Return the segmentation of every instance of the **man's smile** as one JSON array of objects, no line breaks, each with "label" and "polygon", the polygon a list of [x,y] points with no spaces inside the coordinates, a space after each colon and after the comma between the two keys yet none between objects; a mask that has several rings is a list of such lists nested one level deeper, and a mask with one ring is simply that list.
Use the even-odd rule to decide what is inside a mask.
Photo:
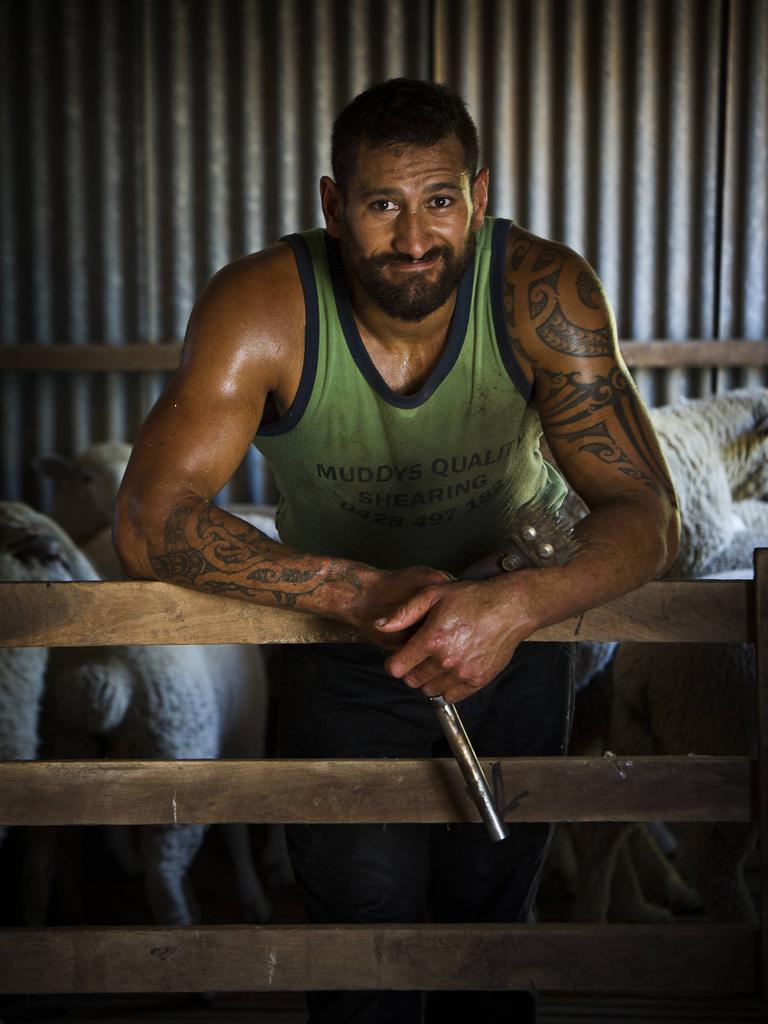
[{"label": "man's smile", "polygon": [[381,254],[371,259],[371,264],[380,268],[390,267],[407,271],[418,271],[432,268],[436,266],[440,260],[445,258],[446,253],[444,247],[433,247],[420,257],[413,257],[405,253]]},{"label": "man's smile", "polygon": [[395,268],[408,271],[413,270],[421,270],[433,267],[441,257],[439,254],[431,255],[428,254],[417,259],[409,258],[402,260],[401,259],[389,261],[386,265],[395,267]]}]

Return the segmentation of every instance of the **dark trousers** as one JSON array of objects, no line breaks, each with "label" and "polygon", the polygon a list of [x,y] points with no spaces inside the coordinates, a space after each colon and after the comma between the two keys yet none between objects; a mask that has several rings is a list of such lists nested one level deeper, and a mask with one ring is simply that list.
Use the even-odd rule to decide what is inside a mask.
[{"label": "dark trousers", "polygon": [[[287,827],[288,843],[297,881],[311,920],[318,923],[451,922],[522,922],[529,918],[551,832],[549,824],[513,824],[509,839],[492,843],[483,825],[312,825]],[[387,675],[382,666],[385,654],[370,645],[298,645],[279,652],[279,752],[282,757],[332,758],[443,757],[451,755],[429,699]],[[572,710],[568,647],[558,644],[529,643],[520,646],[509,666],[486,687],[458,705],[465,726],[479,757],[539,756],[565,754]],[[422,993],[392,991],[308,992],[309,1024],[420,1024]],[[535,995],[527,992],[434,992],[427,995],[425,1020],[431,1024],[473,1020],[481,1024],[521,1024],[536,1020]],[[506,793],[507,803],[517,794]]]}]

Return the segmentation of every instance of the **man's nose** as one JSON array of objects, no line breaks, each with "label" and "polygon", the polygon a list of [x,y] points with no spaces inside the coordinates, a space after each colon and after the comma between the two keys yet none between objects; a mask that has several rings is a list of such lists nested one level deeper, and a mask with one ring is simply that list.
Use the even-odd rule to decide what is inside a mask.
[{"label": "man's nose", "polygon": [[428,220],[423,211],[402,209],[397,216],[393,241],[393,245],[397,252],[408,255],[413,259],[420,259],[432,246],[432,240]]}]

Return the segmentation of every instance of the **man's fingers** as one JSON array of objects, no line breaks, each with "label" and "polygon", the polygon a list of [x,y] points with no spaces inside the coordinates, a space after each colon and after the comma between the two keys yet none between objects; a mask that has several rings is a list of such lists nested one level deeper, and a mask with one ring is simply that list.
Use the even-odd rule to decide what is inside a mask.
[{"label": "man's fingers", "polygon": [[438,598],[438,594],[430,589],[420,592],[402,604],[389,615],[377,619],[374,624],[381,632],[394,632],[406,629],[416,624],[427,614]]},{"label": "man's fingers", "polygon": [[413,688],[422,688],[428,685],[433,685],[436,679],[446,673],[443,666],[433,658],[426,658],[424,661],[401,677],[405,683]]},{"label": "man's fingers", "polygon": [[[422,665],[430,668],[420,667],[405,676],[403,681],[415,689],[419,689],[425,697],[433,697],[442,696],[445,700],[456,703],[476,692],[475,688],[458,679],[453,672],[441,670],[438,664],[429,660]],[[420,684],[411,680],[417,678],[421,679],[423,675],[424,679]]]},{"label": "man's fingers", "polygon": [[463,684],[457,682],[455,675],[451,671],[446,671],[439,661],[433,658],[428,658],[401,678],[406,684],[416,690],[420,690],[423,695],[427,697],[443,696],[449,689],[453,692],[461,690],[463,696],[466,688]]},{"label": "man's fingers", "polygon": [[386,660],[385,667],[388,673],[396,678],[404,678],[424,662],[430,656],[418,639],[418,633],[409,639],[399,651]]},{"label": "man's fingers", "polygon": [[429,683],[421,688],[421,692],[427,697],[431,697],[444,696],[447,691],[451,689],[452,677],[450,673],[442,673],[432,678]]},{"label": "man's fingers", "polygon": [[421,691],[427,696],[430,697],[442,696],[447,703],[457,704],[462,700],[476,692],[476,691],[463,685],[457,686],[447,682],[440,687],[435,687],[435,691],[439,690],[441,692],[431,692],[431,687],[429,692],[425,689]]},{"label": "man's fingers", "polygon": [[385,668],[390,675],[404,680],[413,686],[422,686],[438,674],[453,673],[453,664],[438,654],[432,646],[427,630],[423,627],[410,637],[397,653],[390,656],[385,663]]}]

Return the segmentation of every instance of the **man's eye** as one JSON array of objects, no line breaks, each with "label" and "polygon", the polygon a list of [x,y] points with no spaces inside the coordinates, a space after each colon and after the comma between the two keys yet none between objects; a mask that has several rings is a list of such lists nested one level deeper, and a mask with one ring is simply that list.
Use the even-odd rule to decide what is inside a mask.
[{"label": "man's eye", "polygon": [[382,200],[378,200],[371,203],[371,208],[377,212],[389,212],[396,209],[396,205],[393,200],[383,199]]},{"label": "man's eye", "polygon": [[444,209],[452,205],[453,200],[447,196],[435,196],[429,204],[438,209]]}]

